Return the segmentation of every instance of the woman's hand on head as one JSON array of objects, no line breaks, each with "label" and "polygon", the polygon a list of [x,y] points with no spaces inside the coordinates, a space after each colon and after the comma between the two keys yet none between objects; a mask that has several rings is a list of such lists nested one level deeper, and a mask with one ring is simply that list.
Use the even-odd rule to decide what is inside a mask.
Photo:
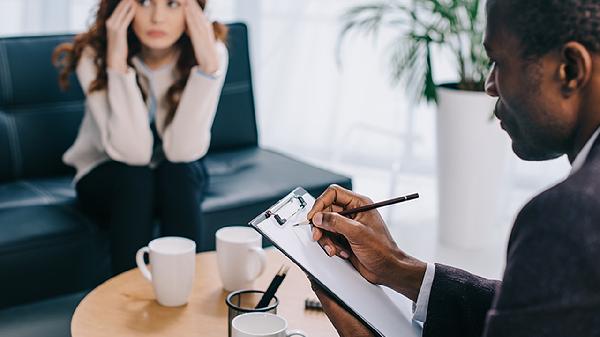
[{"label": "woman's hand on head", "polygon": [[216,39],[212,23],[206,17],[202,9],[196,0],[183,0],[184,4],[186,20],[186,31],[192,43],[196,59],[201,70],[207,74],[213,74],[217,72],[219,68],[219,60],[216,45]]},{"label": "woman's hand on head", "polygon": [[134,18],[136,10],[136,0],[122,0],[117,6],[109,18],[106,22],[107,36],[108,45],[107,46],[107,64],[108,68],[119,72],[126,73],[127,71],[127,63],[128,47],[127,34],[128,28]]}]

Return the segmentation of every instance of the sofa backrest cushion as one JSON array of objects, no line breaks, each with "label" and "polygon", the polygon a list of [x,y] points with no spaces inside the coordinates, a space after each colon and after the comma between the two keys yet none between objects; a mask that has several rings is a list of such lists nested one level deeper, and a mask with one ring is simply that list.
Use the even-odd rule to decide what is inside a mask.
[{"label": "sofa backrest cushion", "polygon": [[[71,168],[66,167],[62,162],[62,155],[74,141],[84,112],[84,96],[75,76],[72,76],[70,89],[64,93],[58,86],[58,72],[51,63],[51,56],[54,49],[60,43],[73,40],[73,35],[55,35],[51,36],[19,37],[0,38],[0,181],[39,177],[46,177],[73,173]],[[210,152],[215,152],[258,145],[248,45],[247,27],[241,23],[230,24],[230,37],[228,43],[230,54],[230,65],[213,128]]]}]

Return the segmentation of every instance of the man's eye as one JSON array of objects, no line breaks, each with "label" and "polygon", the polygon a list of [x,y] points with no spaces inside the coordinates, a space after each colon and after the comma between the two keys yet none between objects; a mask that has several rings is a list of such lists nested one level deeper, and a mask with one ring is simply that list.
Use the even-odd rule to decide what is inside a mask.
[{"label": "man's eye", "polygon": [[149,0],[138,0],[139,4],[144,7],[149,7],[151,3],[151,1]]},{"label": "man's eye", "polygon": [[176,8],[180,7],[180,3],[179,1],[171,0],[172,1],[168,1],[168,7],[171,8]]}]

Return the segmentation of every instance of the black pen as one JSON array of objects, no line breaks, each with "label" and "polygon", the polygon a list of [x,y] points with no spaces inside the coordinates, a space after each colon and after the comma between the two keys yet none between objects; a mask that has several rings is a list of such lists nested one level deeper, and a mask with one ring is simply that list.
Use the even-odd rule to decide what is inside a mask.
[{"label": "black pen", "polygon": [[254,309],[258,309],[267,307],[275,295],[279,287],[286,276],[289,270],[289,266],[282,266],[276,275],[271,282],[267,290],[262,297]]}]

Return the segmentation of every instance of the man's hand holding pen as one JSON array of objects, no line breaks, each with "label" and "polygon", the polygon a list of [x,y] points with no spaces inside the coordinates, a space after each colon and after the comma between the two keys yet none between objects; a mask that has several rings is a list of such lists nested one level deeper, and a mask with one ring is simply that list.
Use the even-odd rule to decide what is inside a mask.
[{"label": "man's hand holding pen", "polygon": [[[388,230],[386,224],[377,210],[355,214],[351,219],[336,213],[374,203],[368,198],[334,185],[328,188],[315,202],[314,206],[307,216],[313,222],[313,239],[318,242],[330,256],[337,256],[349,260],[362,276],[372,283],[386,286],[404,295],[413,301],[417,300],[421,284],[427,267],[425,263],[409,256],[399,249]],[[325,233],[335,233],[343,235],[350,245],[350,251],[341,247]]]}]

